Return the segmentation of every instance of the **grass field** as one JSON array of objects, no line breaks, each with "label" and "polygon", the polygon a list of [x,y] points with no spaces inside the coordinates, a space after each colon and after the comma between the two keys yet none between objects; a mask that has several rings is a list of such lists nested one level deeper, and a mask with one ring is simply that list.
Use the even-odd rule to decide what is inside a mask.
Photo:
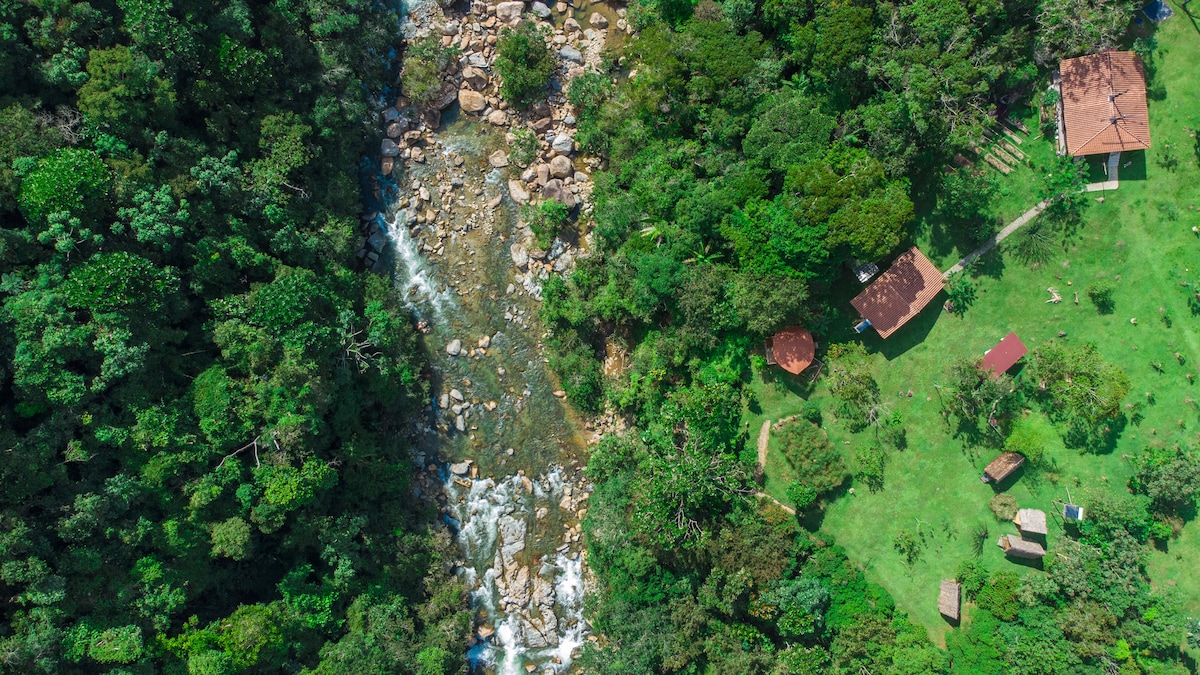
[{"label": "grass field", "polygon": [[[987,506],[994,489],[978,480],[984,466],[997,453],[957,439],[943,418],[935,385],[945,379],[949,363],[956,358],[980,355],[1012,330],[1032,349],[1065,333],[1067,342],[1095,342],[1104,358],[1122,367],[1134,384],[1127,403],[1147,402],[1140,425],[1128,425],[1111,451],[1086,455],[1058,444],[1046,449],[1050,471],[1027,470],[1004,487],[1021,505],[1058,513],[1068,491],[1079,502],[1092,490],[1124,490],[1131,470],[1127,457],[1152,442],[1195,444],[1200,437],[1200,418],[1192,399],[1200,399],[1200,385],[1191,385],[1185,374],[1200,372],[1200,320],[1186,304],[1192,289],[1181,284],[1200,282],[1200,240],[1191,228],[1200,225],[1200,176],[1193,129],[1200,128],[1200,84],[1193,73],[1200,58],[1200,33],[1177,7],[1176,17],[1161,27],[1155,84],[1165,87],[1166,97],[1150,103],[1153,148],[1140,157],[1122,157],[1138,162],[1103,202],[1091,201],[1078,235],[1047,264],[1030,269],[1002,250],[990,253],[972,272],[979,293],[962,318],[940,311],[941,297],[886,342],[873,333],[855,336],[846,317],[826,342],[861,339],[870,351],[884,398],[904,416],[908,449],[892,453],[884,488],[874,495],[861,486],[836,498],[812,525],[833,536],[868,573],[892,593],[898,605],[942,642],[949,627],[935,609],[939,580],[952,577],[960,560],[973,555],[975,533],[986,526],[981,559],[989,566],[1037,574],[1036,569],[1007,562],[994,540],[1016,528],[996,520]],[[823,384],[774,374],[755,374],[753,386],[760,402],[746,420],[755,435],[765,418],[775,420],[799,412],[806,397],[822,404],[829,435],[850,461],[854,449],[870,440],[865,434],[852,434],[828,412],[833,409]],[[1148,550],[1148,569],[1156,586],[1176,587],[1189,613],[1200,617],[1200,525],[1192,521],[1165,550]],[[1007,189],[996,209],[1007,221],[1035,202],[1037,175],[1026,167],[1003,179]],[[970,248],[949,240],[931,223],[921,223],[915,240],[943,270]],[[769,454],[764,490],[783,502],[791,470],[777,451]],[[1114,314],[1100,315],[1083,292],[1090,282],[1104,277],[1116,283]],[[892,545],[901,528],[924,535],[923,553],[910,567]],[[1048,141],[1031,138],[1021,148],[1028,154],[1053,152]],[[1179,159],[1173,170],[1158,164],[1166,147]],[[1055,286],[1065,299],[1061,304],[1046,304],[1048,286]],[[1050,545],[1062,534],[1057,519],[1051,516]]]}]

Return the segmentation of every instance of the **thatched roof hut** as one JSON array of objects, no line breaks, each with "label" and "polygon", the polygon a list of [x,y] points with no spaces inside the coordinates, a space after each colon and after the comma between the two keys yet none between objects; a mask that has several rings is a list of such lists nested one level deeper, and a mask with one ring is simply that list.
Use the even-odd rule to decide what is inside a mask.
[{"label": "thatched roof hut", "polygon": [[1019,453],[1011,452],[1004,452],[985,467],[984,474],[980,479],[985,483],[1002,481],[1024,463],[1025,457]]},{"label": "thatched roof hut", "polygon": [[1045,556],[1046,552],[1043,546],[1038,542],[1026,539],[1017,535],[1002,535],[997,542],[1000,547],[1004,550],[1005,554],[1011,557],[1030,559],[1039,559]]},{"label": "thatched roof hut", "polygon": [[955,579],[941,580],[938,602],[939,612],[947,618],[957,621],[960,617],[960,609],[961,587]]},{"label": "thatched roof hut", "polygon": [[1034,509],[1020,509],[1014,521],[1022,535],[1032,534],[1041,535],[1045,535],[1048,533],[1046,516],[1043,511]]}]

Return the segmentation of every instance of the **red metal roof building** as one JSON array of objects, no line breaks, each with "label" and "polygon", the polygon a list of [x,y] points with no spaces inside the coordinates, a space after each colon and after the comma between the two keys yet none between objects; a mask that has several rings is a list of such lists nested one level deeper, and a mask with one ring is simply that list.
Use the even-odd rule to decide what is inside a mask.
[{"label": "red metal roof building", "polygon": [[889,269],[850,302],[858,312],[884,338],[888,337],[921,311],[944,287],[945,281],[942,273],[914,246],[901,254]]},{"label": "red metal roof building", "polygon": [[767,341],[766,351],[768,363],[776,364],[788,372],[795,374],[800,373],[811,365],[815,355],[815,343],[810,332],[800,326],[790,326],[780,331]]},{"label": "red metal roof building", "polygon": [[994,347],[985,353],[980,369],[992,371],[992,377],[997,378],[1007,371],[1029,351],[1015,332],[1011,332]]},{"label": "red metal roof building", "polygon": [[1151,145],[1144,68],[1141,58],[1135,53],[1128,51],[1107,51],[1066,60],[1060,63],[1062,113],[1067,153],[1072,156],[1079,156],[1148,149]]}]

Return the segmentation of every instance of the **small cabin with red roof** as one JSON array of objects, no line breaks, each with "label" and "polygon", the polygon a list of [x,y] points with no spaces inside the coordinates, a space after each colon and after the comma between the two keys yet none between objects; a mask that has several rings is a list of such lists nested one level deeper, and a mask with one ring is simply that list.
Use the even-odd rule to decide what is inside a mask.
[{"label": "small cabin with red roof", "polygon": [[766,341],[765,349],[767,363],[773,365],[778,365],[786,371],[793,374],[799,374],[811,365],[815,356],[816,344],[810,332],[799,326],[790,326],[780,331]]},{"label": "small cabin with red roof", "polygon": [[991,378],[998,378],[1020,360],[1029,351],[1014,331],[1005,336],[995,347],[985,353],[980,369],[984,371],[991,371]]}]

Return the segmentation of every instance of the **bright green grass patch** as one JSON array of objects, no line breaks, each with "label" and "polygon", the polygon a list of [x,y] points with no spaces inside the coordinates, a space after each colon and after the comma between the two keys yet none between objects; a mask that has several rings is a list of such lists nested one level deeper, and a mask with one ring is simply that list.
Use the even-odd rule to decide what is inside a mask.
[{"label": "bright green grass patch", "polygon": [[[1140,410],[1143,420],[1126,428],[1110,452],[1084,455],[1057,442],[1046,449],[1047,470],[1027,469],[1007,490],[1024,507],[1044,508],[1051,519],[1050,546],[1062,533],[1056,515],[1069,490],[1078,502],[1088,490],[1124,491],[1131,469],[1127,458],[1151,442],[1198,442],[1200,386],[1187,380],[1188,372],[1200,379],[1200,321],[1186,303],[1200,277],[1200,240],[1190,229],[1200,223],[1200,177],[1192,129],[1200,128],[1200,85],[1192,73],[1200,58],[1200,40],[1185,16],[1178,14],[1159,31],[1158,83],[1166,87],[1166,99],[1150,102],[1154,149],[1121,158],[1136,165],[1122,170],[1120,190],[1106,193],[1104,203],[1091,202],[1079,233],[1049,263],[1031,269],[1003,251],[991,253],[971,272],[979,290],[975,303],[961,319],[940,310],[941,297],[886,342],[873,333],[856,336],[850,328],[852,285],[847,283],[836,301],[845,314],[828,339],[833,342],[861,339],[872,353],[883,397],[904,416],[909,448],[892,454],[883,490],[874,494],[859,486],[825,506],[822,520],[810,523],[836,539],[898,602],[941,643],[948,628],[935,609],[939,580],[952,577],[960,560],[975,554],[974,535],[983,524],[988,530],[981,557],[987,566],[1035,574],[1034,569],[1007,561],[994,542],[999,535],[1016,531],[1010,523],[998,523],[987,506],[994,490],[978,478],[997,450],[970,446],[942,419],[937,388],[953,359],[981,355],[1012,330],[1032,349],[1055,339],[1095,342],[1104,358],[1120,366],[1132,379],[1128,413]],[[763,421],[799,413],[806,396],[821,404],[829,437],[851,462],[854,450],[871,440],[870,432],[851,434],[835,419],[832,402],[820,380],[814,389],[804,378],[783,377],[770,384],[756,374],[751,385],[758,395],[758,408],[746,417],[755,438]],[[1200,617],[1200,526],[1193,522],[1163,551],[1147,548],[1148,568],[1156,587],[1175,587],[1189,614]],[[1010,188],[995,207],[1006,222],[1036,202],[1036,174],[1026,166],[1002,180]],[[947,240],[929,223],[918,228],[917,243],[944,269],[971,247]],[[783,502],[791,470],[776,452],[768,456],[764,490]],[[1088,285],[1102,278],[1115,284],[1115,312],[1101,316],[1085,294]],[[892,546],[902,529],[925,534],[921,554],[910,566]],[[1158,152],[1169,143],[1180,161],[1173,171],[1159,165]],[[1053,151],[1049,142],[1031,139],[1020,147],[1029,156]],[[1050,285],[1064,296],[1061,304],[1046,304]]]}]

